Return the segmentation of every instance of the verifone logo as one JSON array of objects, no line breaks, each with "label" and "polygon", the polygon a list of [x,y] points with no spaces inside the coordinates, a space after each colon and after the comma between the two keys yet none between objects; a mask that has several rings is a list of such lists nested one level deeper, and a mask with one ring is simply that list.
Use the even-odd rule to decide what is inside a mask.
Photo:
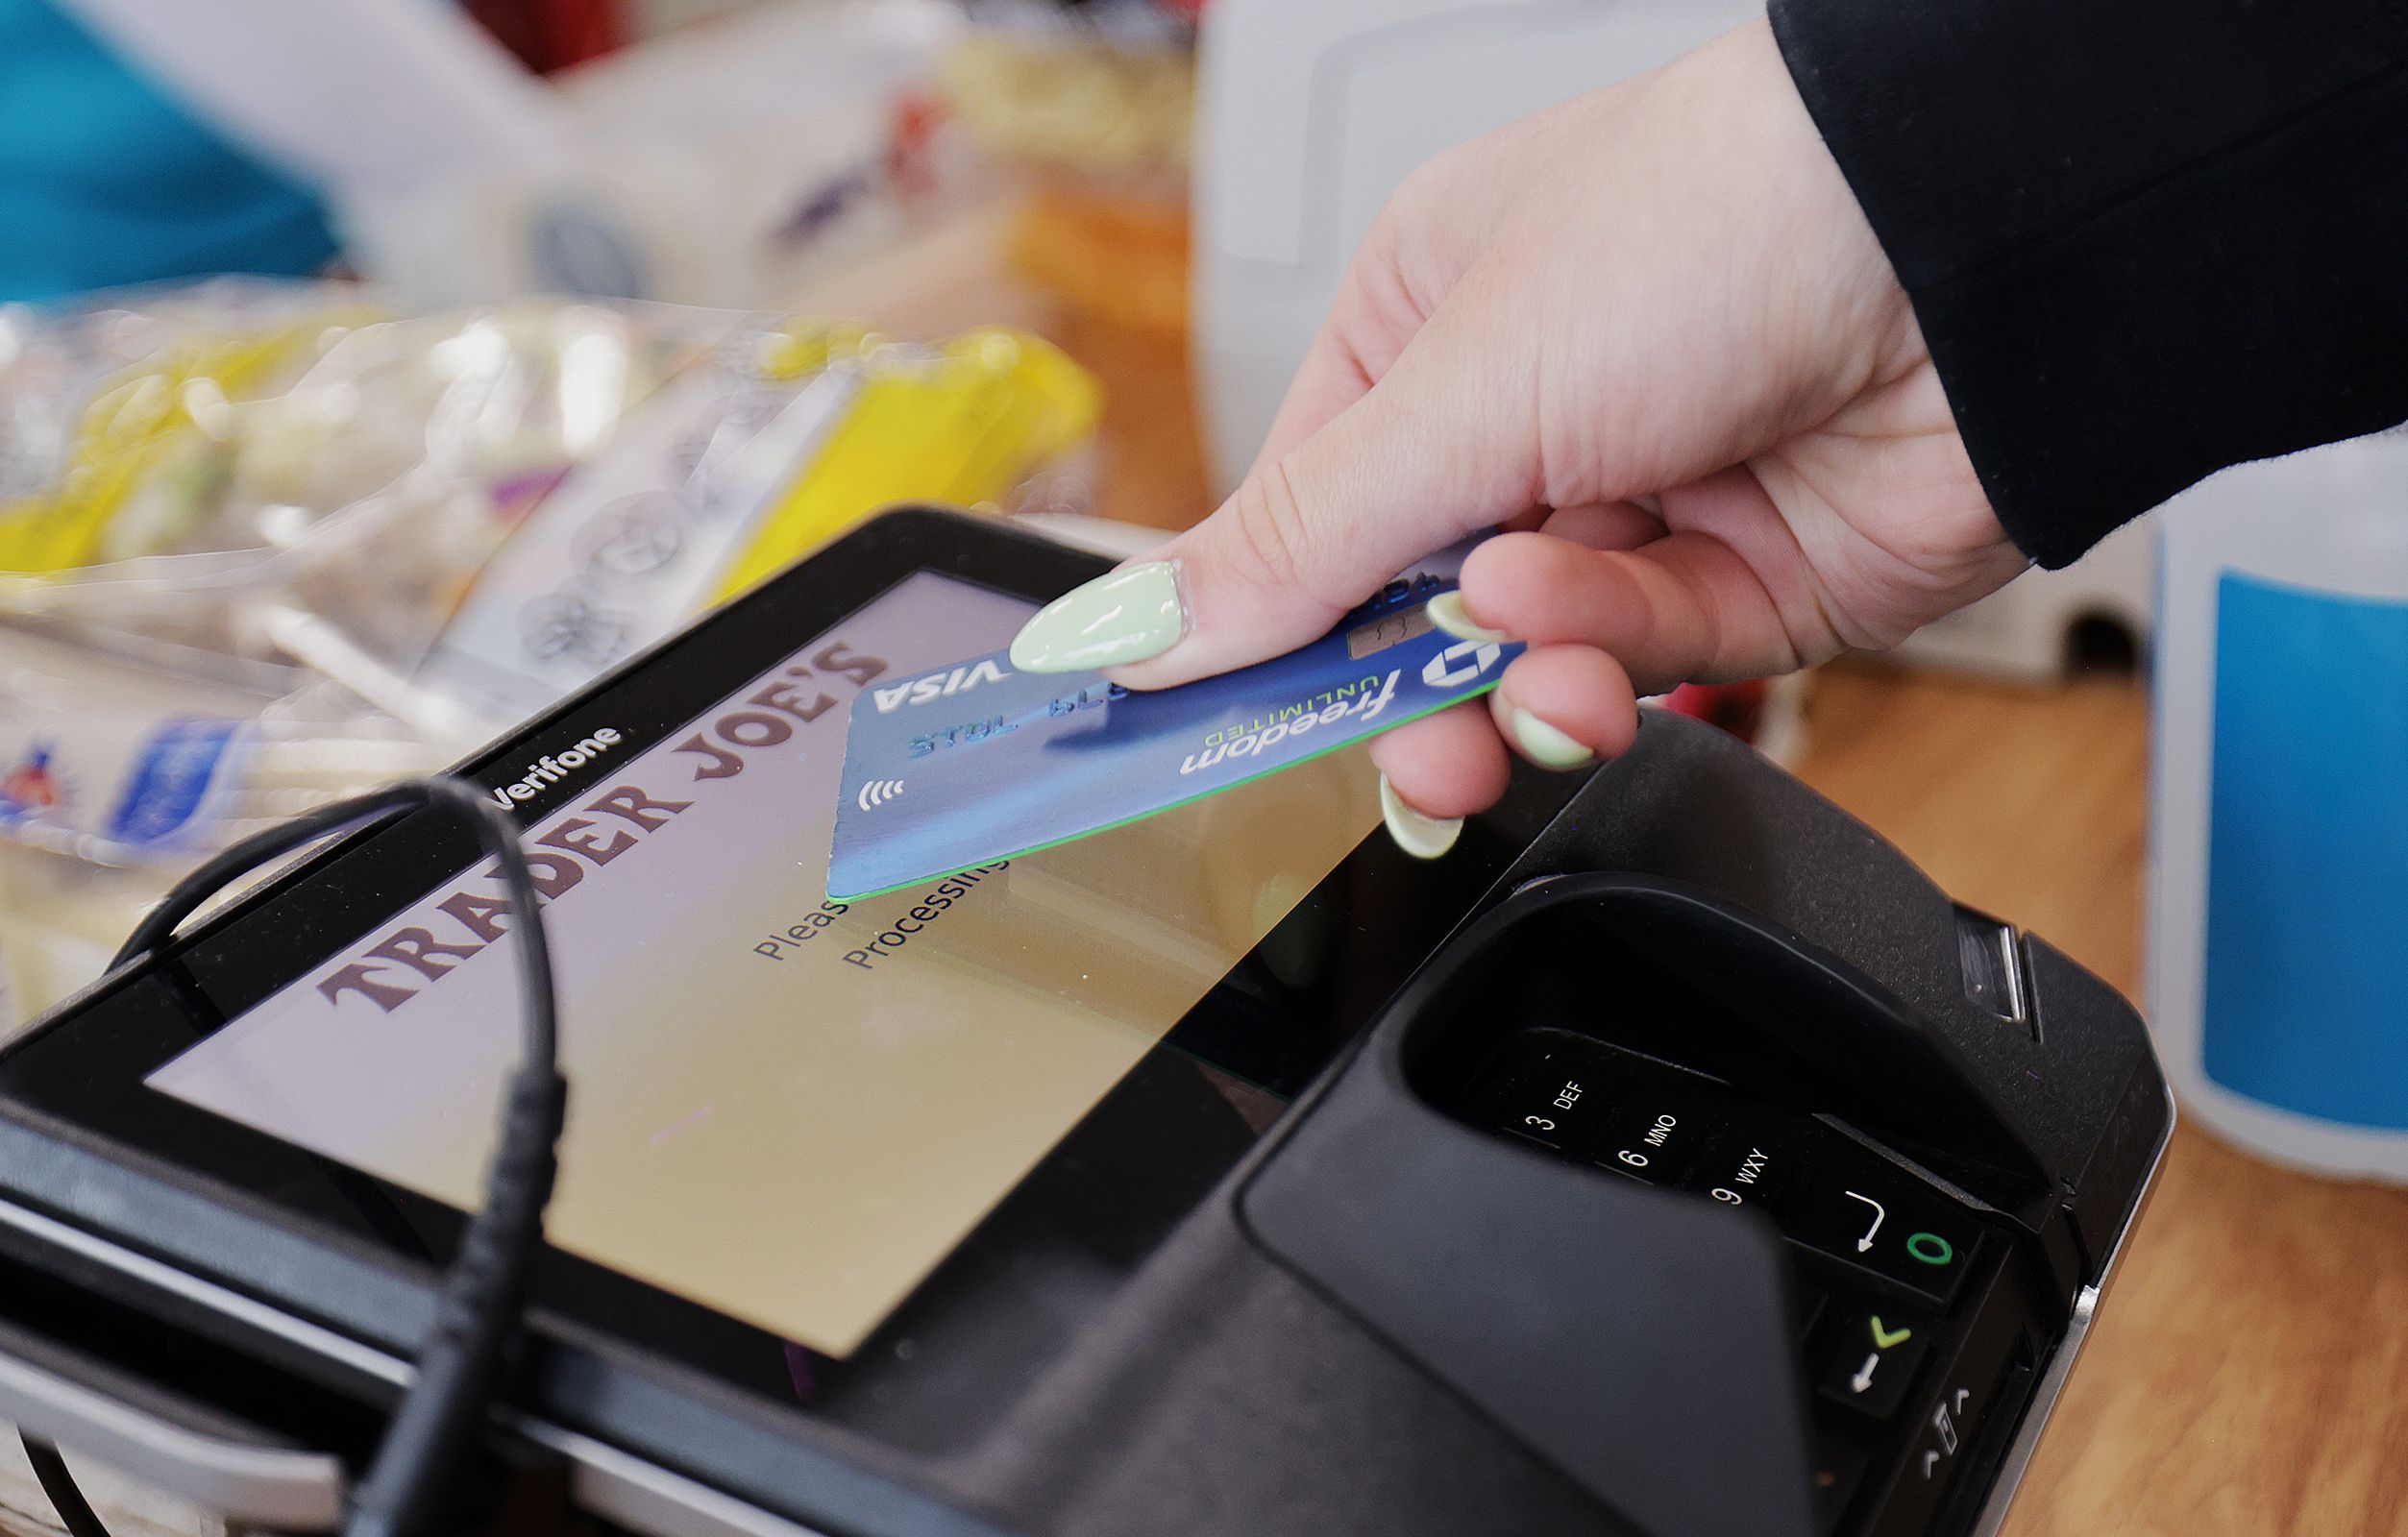
[{"label": "verifone logo", "polygon": [[491,789],[493,797],[505,808],[531,798],[594,760],[602,757],[623,741],[622,733],[615,728],[603,727],[554,754],[546,754],[527,766],[527,773],[517,781]]}]

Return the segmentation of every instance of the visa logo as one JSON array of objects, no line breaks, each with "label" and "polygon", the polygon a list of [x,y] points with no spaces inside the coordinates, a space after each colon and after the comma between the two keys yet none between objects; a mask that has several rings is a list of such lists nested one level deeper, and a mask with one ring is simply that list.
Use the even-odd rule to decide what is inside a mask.
[{"label": "visa logo", "polygon": [[933,674],[905,683],[872,691],[878,713],[885,714],[904,705],[920,705],[969,691],[984,683],[1000,682],[1006,675],[993,658],[954,667],[950,671]]}]

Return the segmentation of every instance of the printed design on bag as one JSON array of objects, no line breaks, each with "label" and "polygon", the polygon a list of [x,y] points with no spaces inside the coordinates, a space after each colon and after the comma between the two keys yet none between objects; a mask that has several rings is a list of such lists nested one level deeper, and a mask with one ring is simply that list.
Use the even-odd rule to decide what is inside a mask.
[{"label": "printed design on bag", "polygon": [[63,810],[66,802],[66,789],[53,766],[54,745],[45,740],[31,744],[24,757],[0,779],[0,824],[43,817]]}]

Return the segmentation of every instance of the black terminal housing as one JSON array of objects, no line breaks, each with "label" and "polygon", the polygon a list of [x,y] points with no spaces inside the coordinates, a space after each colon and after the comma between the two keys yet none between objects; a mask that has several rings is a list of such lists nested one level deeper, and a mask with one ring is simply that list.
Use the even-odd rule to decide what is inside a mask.
[{"label": "black terminal housing", "polygon": [[[2042,941],[1957,906],[1873,832],[1718,730],[1651,713],[1631,753],[1577,782],[1530,774],[1448,859],[1496,876],[1436,948],[1385,918],[1377,890],[1315,910],[1314,922],[1408,948],[1350,1045],[1101,1293],[1031,1250],[969,1276],[945,1302],[953,1318],[983,1314],[1050,1353],[1028,1385],[951,1445],[882,1433],[873,1392],[846,1416],[779,1405],[667,1354],[642,1319],[536,1317],[494,1438],[498,1469],[547,1470],[582,1503],[632,1530],[911,1535],[1600,1533],[1615,1537],[1965,1537],[1987,1530],[2028,1452],[2171,1131],[2171,1104],[2139,1018],[2115,992]],[[429,1303],[430,1267],[399,1263],[370,1235],[328,1236],[36,1108],[0,1105],[0,1413],[50,1413],[52,1432],[114,1424],[94,1405],[127,1408],[169,1472],[230,1447],[222,1489],[276,1489],[281,1528],[319,1529],[337,1507],[306,1487],[314,1455],[337,1477],[373,1440]],[[916,548],[987,549],[1068,587],[1095,564],[991,525],[914,511],[871,525]],[[776,582],[717,622],[723,635],[786,600]],[[1386,897],[1416,910],[1412,871],[1395,871]],[[973,1351],[920,1367],[977,1376]],[[670,675],[676,642],[628,676]]]}]

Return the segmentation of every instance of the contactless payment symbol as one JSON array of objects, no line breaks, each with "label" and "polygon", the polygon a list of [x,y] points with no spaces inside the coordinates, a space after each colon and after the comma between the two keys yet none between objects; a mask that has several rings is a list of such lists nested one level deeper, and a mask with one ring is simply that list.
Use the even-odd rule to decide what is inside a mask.
[{"label": "contactless payment symbol", "polygon": [[865,783],[856,797],[856,805],[864,812],[871,811],[901,795],[905,785],[901,779],[872,780]]}]

